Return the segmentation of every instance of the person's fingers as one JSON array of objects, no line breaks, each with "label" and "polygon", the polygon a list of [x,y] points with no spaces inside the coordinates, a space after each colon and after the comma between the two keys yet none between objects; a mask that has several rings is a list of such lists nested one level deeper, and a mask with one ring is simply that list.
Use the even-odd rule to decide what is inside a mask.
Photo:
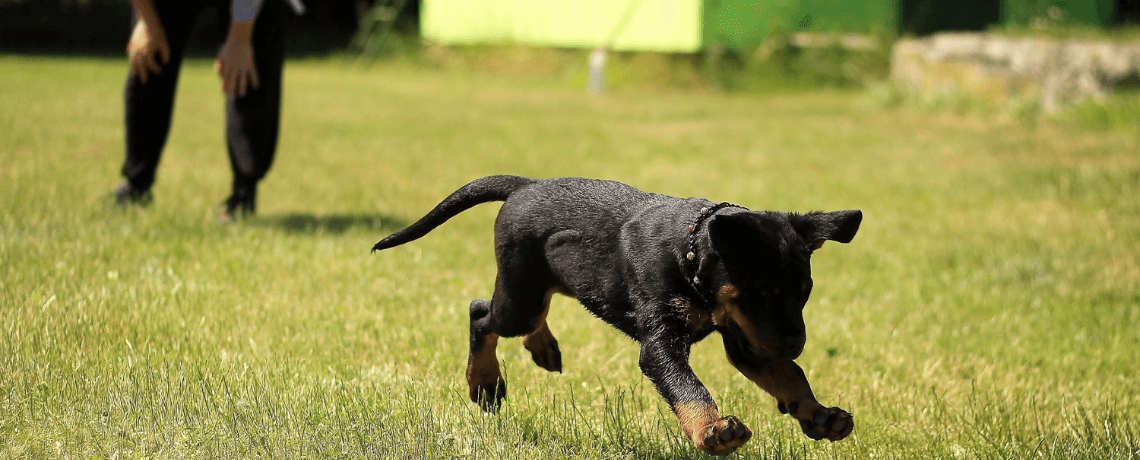
[{"label": "person's fingers", "polygon": [[225,82],[224,91],[227,95],[231,97],[235,96],[237,85],[238,74],[232,68],[228,73],[225,78]]},{"label": "person's fingers", "polygon": [[154,53],[147,53],[144,57],[144,62],[149,71],[155,75],[160,74],[162,69],[160,65],[155,58]]},{"label": "person's fingers", "polygon": [[248,75],[248,71],[244,69],[238,73],[236,93],[237,97],[244,97],[246,93],[248,85],[249,80]]},{"label": "person's fingers", "polygon": [[170,49],[168,43],[164,40],[162,40],[159,45],[158,52],[162,60],[162,64],[166,64],[169,63],[170,55]]},{"label": "person's fingers", "polygon": [[250,89],[250,68],[243,68],[241,73],[237,74],[237,97],[245,97],[245,91]]},{"label": "person's fingers", "polygon": [[219,54],[218,60],[219,66],[219,73],[223,78],[231,72],[232,68],[228,59],[227,60],[223,54]]},{"label": "person's fingers", "polygon": [[214,67],[215,74],[216,73],[221,74],[221,59],[220,57],[215,60]]},{"label": "person's fingers", "polygon": [[222,91],[227,94],[231,94],[229,89],[231,78],[231,67],[222,54],[219,54],[216,63],[216,70],[221,80]]},{"label": "person's fingers", "polygon": [[251,63],[249,70],[249,74],[250,82],[252,89],[256,89],[260,87],[260,82],[258,73],[256,67],[256,65]]},{"label": "person's fingers", "polygon": [[148,73],[145,65],[141,62],[141,58],[136,55],[131,57],[130,61],[131,63],[131,72],[138,78],[141,83],[145,85],[148,79]]},{"label": "person's fingers", "polygon": [[140,71],[139,67],[136,63],[133,57],[130,60],[129,71],[130,75],[136,78],[145,83],[145,78]]}]

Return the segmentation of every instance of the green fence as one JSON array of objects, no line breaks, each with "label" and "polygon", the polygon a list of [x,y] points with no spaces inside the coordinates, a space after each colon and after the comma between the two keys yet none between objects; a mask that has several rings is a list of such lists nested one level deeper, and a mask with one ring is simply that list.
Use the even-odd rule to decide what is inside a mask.
[{"label": "green fence", "polygon": [[1113,18],[1116,8],[1115,0],[1002,0],[1001,5],[1001,23],[1007,25],[1031,25],[1035,19],[1040,18],[1051,21],[1096,26],[1107,26]]},{"label": "green fence", "polygon": [[706,0],[705,5],[703,36],[704,45],[720,45],[730,49],[746,49],[756,46],[772,32],[813,31],[835,31],[858,32],[892,31],[898,29],[899,7],[897,1],[887,0],[848,0],[844,1],[824,0]]}]

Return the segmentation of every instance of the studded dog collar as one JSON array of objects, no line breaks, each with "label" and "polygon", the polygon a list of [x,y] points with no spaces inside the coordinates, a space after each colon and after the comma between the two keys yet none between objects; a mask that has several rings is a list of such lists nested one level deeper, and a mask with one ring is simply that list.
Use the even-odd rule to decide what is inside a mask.
[{"label": "studded dog collar", "polygon": [[697,246],[697,236],[700,226],[717,212],[722,209],[731,207],[748,210],[745,207],[726,202],[722,202],[711,207],[703,207],[693,223],[687,228],[688,238],[688,251],[685,256],[686,261],[684,263],[691,277],[687,273],[685,276],[686,280],[700,297],[703,303],[707,306],[707,300],[703,289],[701,289],[701,281],[697,271],[699,268],[699,261],[696,260]]}]

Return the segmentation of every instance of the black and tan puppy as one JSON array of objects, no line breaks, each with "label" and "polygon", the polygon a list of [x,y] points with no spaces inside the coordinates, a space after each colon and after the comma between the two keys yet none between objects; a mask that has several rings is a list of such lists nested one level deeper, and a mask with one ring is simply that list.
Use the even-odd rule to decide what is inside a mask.
[{"label": "black and tan puppy", "polygon": [[684,199],[644,192],[618,182],[573,178],[537,180],[514,176],[492,176],[473,181],[452,194],[416,223],[379,241],[372,250],[391,248],[420,238],[458,213],[484,202],[505,201],[495,223],[495,251],[498,270],[492,300],[475,299],[470,306],[470,352],[466,375],[472,400],[491,412],[507,393],[495,352],[499,337],[522,337],[536,364],[550,371],[562,371],[561,351],[546,321],[551,295],[558,293],[575,298],[594,314],[640,343],[640,368],[673,409],[682,428],[698,449],[720,455],[731,453],[750,439],[751,431],[736,416],[724,416],[688,363],[691,345],[715,331],[721,335],[730,364],[776,399],[779,410],[796,418],[805,434],[814,439],[842,440],[854,429],[851,415],[836,407],[825,407],[816,400],[803,371],[792,360],[800,355],[805,345],[805,325],[802,312],[812,288],[809,258],[827,240],[849,243],[863,219],[860,211],[815,212],[811,213],[754,212],[728,203],[716,204],[700,198]]}]

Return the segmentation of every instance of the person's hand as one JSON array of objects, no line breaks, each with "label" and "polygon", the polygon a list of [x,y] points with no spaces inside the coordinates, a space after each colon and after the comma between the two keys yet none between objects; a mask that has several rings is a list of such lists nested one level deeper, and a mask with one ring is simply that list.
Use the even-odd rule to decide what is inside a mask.
[{"label": "person's hand", "polygon": [[223,91],[230,97],[243,97],[250,88],[254,89],[258,88],[260,83],[254,59],[254,53],[252,45],[248,39],[235,38],[232,34],[226,41],[219,52],[215,65],[215,70],[223,80]]},{"label": "person's hand", "polygon": [[164,30],[160,24],[153,27],[148,27],[147,23],[141,20],[137,22],[127,46],[130,66],[130,74],[137,77],[143,84],[147,84],[148,76],[152,74],[156,75],[161,73],[162,67],[159,63],[160,58],[162,64],[168,63],[170,58],[170,50]]}]

